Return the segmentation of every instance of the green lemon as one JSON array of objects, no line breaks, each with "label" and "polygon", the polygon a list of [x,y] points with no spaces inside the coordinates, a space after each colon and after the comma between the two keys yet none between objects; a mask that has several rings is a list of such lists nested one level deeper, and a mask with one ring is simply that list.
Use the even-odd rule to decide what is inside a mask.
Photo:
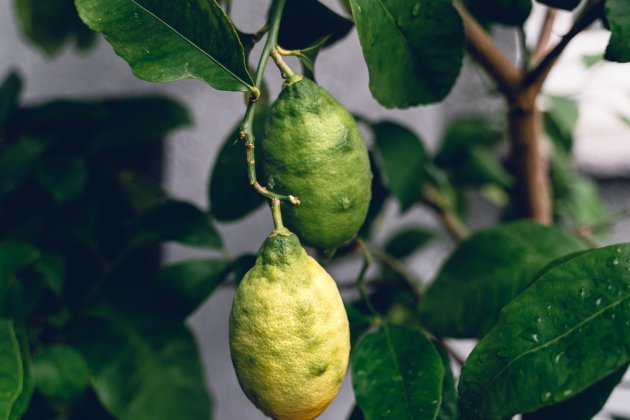
[{"label": "green lemon", "polygon": [[334,281],[322,267],[304,251],[297,236],[284,228],[273,232],[262,245],[254,266],[244,277],[235,295],[230,316],[230,346],[232,361],[240,384],[247,397],[266,415],[279,420],[304,420],[316,418],[329,404],[337,393],[347,368],[350,348],[349,324],[343,303]]},{"label": "green lemon", "polygon": [[262,142],[263,170],[268,188],[280,194],[297,196],[302,203],[298,206],[286,203],[282,205],[283,220],[287,227],[296,233],[304,244],[322,249],[332,249],[354,238],[365,220],[371,196],[371,172],[367,149],[356,123],[348,111],[325,90],[309,79],[303,78],[296,82],[286,84],[271,108],[265,127],[265,136]]}]

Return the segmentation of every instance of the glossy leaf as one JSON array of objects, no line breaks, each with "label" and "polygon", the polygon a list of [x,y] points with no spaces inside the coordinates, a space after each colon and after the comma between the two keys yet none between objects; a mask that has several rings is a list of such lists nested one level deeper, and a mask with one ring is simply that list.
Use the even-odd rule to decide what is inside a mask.
[{"label": "glossy leaf", "polygon": [[434,232],[422,227],[415,226],[411,226],[400,230],[391,237],[387,242],[384,249],[387,253],[399,259],[404,258],[410,255],[420,248],[424,246],[436,237]]},{"label": "glossy leaf", "polygon": [[91,317],[82,320],[71,332],[72,341],[85,356],[92,376],[92,383],[100,401],[114,417],[121,419],[154,420],[193,420],[210,418],[210,403],[203,377],[203,372],[194,338],[185,326],[161,315],[150,308],[136,307],[130,310],[101,309]]},{"label": "glossy leaf", "polygon": [[66,43],[76,44],[77,49],[82,50],[88,49],[93,45],[96,38],[94,33],[80,21],[72,0],[49,0],[45,1],[31,0],[16,0],[16,7],[21,28],[24,33],[37,47],[50,56],[58,54]]},{"label": "glossy leaf", "polygon": [[8,420],[20,420],[27,410],[31,401],[34,389],[34,382],[32,372],[32,365],[28,340],[25,332],[21,329],[17,329],[15,332],[20,349],[23,375],[23,384],[21,393],[15,401],[12,407],[10,417],[9,415]]},{"label": "glossy leaf", "polygon": [[370,77],[370,89],[374,97],[385,107],[407,108],[412,106],[440,101],[449,93],[459,74],[462,63],[464,47],[464,32],[460,17],[450,2],[439,0],[419,0],[415,2],[398,2],[391,0],[350,0],[352,10]]},{"label": "glossy leaf", "polygon": [[581,0],[537,0],[537,2],[547,5],[551,7],[556,8],[567,10],[572,10],[576,8],[581,2]]},{"label": "glossy leaf", "polygon": [[81,396],[88,386],[90,379],[90,373],[85,359],[82,354],[72,347],[64,345],[53,345],[55,346],[45,347],[36,354],[33,359],[33,373],[37,391],[49,399],[62,402],[71,402]]},{"label": "glossy leaf", "polygon": [[180,201],[170,200],[153,208],[138,217],[134,225],[137,234],[141,240],[156,241],[173,241],[192,246],[204,248],[220,248],[222,244],[218,233],[212,224],[210,216],[191,204]]},{"label": "glossy leaf", "polygon": [[561,403],[545,407],[535,412],[523,415],[523,420],[542,420],[556,418],[570,418],[573,420],[589,420],[602,410],[610,395],[623,378],[628,368],[627,364],[600,381],[573,397]]},{"label": "glossy leaf", "polygon": [[197,78],[220,90],[237,91],[247,91],[254,84],[247,69],[243,47],[232,23],[215,0],[183,0],[175,3],[168,0],[75,0],[81,18],[93,30],[103,33],[119,55],[129,63],[136,76],[147,81],[164,82],[187,78]]},{"label": "glossy leaf", "polygon": [[187,317],[211,294],[225,277],[228,264],[221,260],[188,260],[164,266],[159,272],[154,283],[165,296],[168,302],[168,309],[174,311],[182,318]]},{"label": "glossy leaf", "polygon": [[13,407],[22,392],[24,384],[24,374],[20,348],[12,321],[0,319],[0,418],[4,419],[8,419],[12,413]]},{"label": "glossy leaf", "polygon": [[579,116],[579,109],[576,101],[568,97],[550,96],[548,99],[548,107],[543,116],[544,128],[547,134],[557,147],[566,152],[571,152],[573,143],[573,135]]},{"label": "glossy leaf", "polygon": [[28,139],[4,148],[0,147],[0,198],[11,192],[21,183],[23,179],[33,171],[37,164],[46,146],[44,142]]},{"label": "glossy leaf", "polygon": [[351,350],[354,351],[359,341],[374,323],[372,317],[361,309],[355,301],[351,303],[346,303],[345,307],[350,326],[350,334]]},{"label": "glossy leaf", "polygon": [[[240,129],[238,125],[225,140],[216,158],[212,171],[209,184],[209,195],[211,206],[211,211],[216,220],[224,222],[238,220],[255,210],[264,204],[265,200],[249,183],[246,156],[246,151],[243,141],[239,140]],[[263,132],[265,117],[265,113],[255,115],[253,128],[255,138],[261,141],[263,137]]]},{"label": "glossy leaf", "polygon": [[18,106],[23,85],[22,80],[16,72],[10,72],[0,87],[0,138],[3,136],[5,123],[8,117]]},{"label": "glossy leaf", "polygon": [[463,367],[459,388],[464,418],[505,418],[520,413],[534,411],[542,407],[567,400],[615,372],[630,361],[630,336],[626,327],[630,321],[630,284],[628,274],[630,267],[630,243],[581,252],[572,258],[564,258],[553,264],[536,279],[532,285],[502,309],[499,321],[475,348]]},{"label": "glossy leaf", "polygon": [[526,221],[522,221],[493,227],[479,231],[461,243],[445,262],[433,283],[428,288],[420,308],[423,322],[431,331],[440,336],[466,338],[482,337],[496,321],[501,308],[528,286],[536,272],[555,259],[585,249],[584,244],[561,228],[549,227]]},{"label": "glossy leaf", "polygon": [[466,0],[466,5],[475,16],[483,22],[498,23],[511,26],[522,26],[529,16],[532,10],[532,0]]},{"label": "glossy leaf", "polygon": [[357,402],[367,420],[388,418],[395,419],[433,419],[437,415],[442,397],[442,385],[444,378],[444,368],[441,358],[432,343],[422,332],[406,327],[385,324],[378,332],[369,334],[361,340],[351,356],[353,385]]},{"label": "glossy leaf", "polygon": [[62,203],[77,198],[83,191],[87,183],[88,173],[84,161],[79,158],[60,158],[52,160],[46,161],[39,167],[37,175],[39,181],[50,193],[57,202]]},{"label": "glossy leaf", "polygon": [[384,176],[385,183],[389,189],[398,200],[402,211],[407,210],[421,198],[423,184],[426,178],[424,167],[428,161],[428,156],[420,139],[408,129],[400,125],[390,122],[382,122],[374,125],[374,145],[377,156],[377,162],[381,164],[381,169]]},{"label": "glossy leaf", "polygon": [[459,419],[459,410],[457,393],[454,376],[451,367],[451,360],[447,351],[443,348],[436,344],[436,348],[443,364],[445,373],[442,388],[442,401],[436,419],[439,420],[454,420]]},{"label": "glossy leaf", "polygon": [[630,62],[630,3],[625,0],[606,0],[605,7],[605,12],[606,18],[609,24],[612,35],[604,56],[606,60],[618,62]]}]

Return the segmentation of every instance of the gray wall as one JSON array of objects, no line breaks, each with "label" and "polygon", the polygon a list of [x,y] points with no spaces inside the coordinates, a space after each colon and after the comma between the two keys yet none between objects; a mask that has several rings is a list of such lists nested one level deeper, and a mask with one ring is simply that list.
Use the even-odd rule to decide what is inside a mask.
[{"label": "gray wall", "polygon": [[[165,167],[166,187],[176,197],[194,202],[202,206],[207,206],[207,178],[216,153],[224,139],[244,113],[243,97],[238,94],[215,91],[198,81],[182,81],[169,84],[149,84],[133,77],[127,64],[116,56],[109,45],[101,40],[96,50],[84,55],[67,51],[55,59],[47,60],[24,40],[15,24],[14,13],[11,0],[0,0],[0,75],[16,68],[26,79],[26,101],[32,103],[58,97],[95,97],[163,93],[177,98],[186,104],[193,114],[195,126],[175,133],[168,141]],[[375,102],[368,89],[368,76],[355,31],[334,47],[321,53],[317,67],[318,81],[351,111],[359,113],[371,119],[389,119],[402,121],[421,135],[429,148],[433,149],[446,120],[455,115],[474,112],[494,114],[497,118],[501,117],[501,101],[488,95],[492,85],[477,68],[467,63],[454,91],[443,104],[401,111],[384,109]],[[230,362],[227,340],[228,315],[233,291],[223,287],[211,297],[190,320],[200,344],[209,387],[214,397],[216,420],[242,420],[263,418],[244,396],[239,387]],[[271,220],[267,209],[261,209],[252,216],[237,223],[220,225],[220,230],[230,254],[237,255],[244,251],[255,252],[271,228]],[[253,31],[262,25],[268,1],[234,1],[234,15],[237,26],[246,31]],[[410,269],[425,281],[431,279],[450,247],[448,240],[430,248],[412,262]],[[387,231],[396,226],[411,222],[435,226],[434,216],[419,208],[399,217],[396,205],[390,205],[382,230]],[[343,419],[352,405],[351,386],[347,377],[339,396],[321,419]],[[612,209],[630,205],[627,182],[605,182],[603,191]],[[475,198],[472,213],[471,226],[478,227],[492,223],[496,215],[494,210],[482,200]],[[178,246],[168,246],[165,257],[168,262],[209,253]],[[610,405],[618,412],[623,409],[630,413],[630,393],[617,392]],[[630,236],[630,223],[621,223],[616,228],[611,242],[628,240]],[[516,51],[515,39],[510,32],[498,31],[497,36],[507,51]],[[274,67],[270,65],[268,81],[273,97],[277,94],[281,81]],[[332,275],[348,278],[356,274],[357,266],[336,267]],[[471,343],[456,343],[464,351],[471,349]],[[335,2],[325,1],[329,6],[339,10]]]}]

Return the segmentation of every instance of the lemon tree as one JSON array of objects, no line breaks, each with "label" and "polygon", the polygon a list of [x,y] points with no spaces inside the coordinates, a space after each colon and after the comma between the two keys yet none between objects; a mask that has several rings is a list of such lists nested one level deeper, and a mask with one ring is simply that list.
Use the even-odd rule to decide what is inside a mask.
[{"label": "lemon tree", "polygon": [[[350,419],[414,419],[593,418],[625,376],[630,362],[630,244],[608,244],[608,229],[629,210],[610,214],[600,198],[596,183],[572,165],[574,132],[581,111],[575,98],[543,95],[543,85],[564,50],[588,28],[611,32],[605,49],[583,58],[585,74],[606,62],[630,61],[630,10],[627,0],[414,0],[340,0],[338,7],[315,0],[272,0],[256,31],[245,32],[232,17],[255,4],[241,0],[13,0],[23,34],[49,56],[69,45],[89,50],[98,31],[137,77],[154,83],[196,78],[201,86],[245,96],[245,106],[236,113],[240,123],[223,142],[211,171],[208,208],[171,197],[160,185],[155,169],[165,134],[192,122],[184,106],[162,97],[21,102],[23,82],[16,72],[6,76],[0,88],[0,419],[38,418],[196,419],[213,418],[215,411],[195,339],[186,319],[219,288],[236,288],[229,321],[229,351],[244,403],[249,399],[262,415],[277,419],[311,419],[324,415],[346,379],[355,396],[344,398]],[[489,78],[482,83],[505,100],[505,113],[453,116],[429,143],[410,127],[415,114],[405,109],[444,101],[461,75],[466,53]],[[341,49],[320,53],[346,37],[357,37],[343,48],[359,48],[365,60],[332,76],[357,81],[362,66],[370,93],[392,119],[374,121],[365,108],[346,109],[316,63],[334,59]],[[236,222],[268,203],[275,228],[254,254],[231,255],[215,224]],[[199,257],[160,266],[157,246],[173,242],[198,249]],[[446,237],[449,255],[432,280],[417,268],[439,264],[425,248]],[[473,231],[467,221],[479,211],[479,196],[498,215],[493,226]],[[495,24],[522,40],[515,59],[492,40]],[[558,43],[549,38],[559,15],[572,22]],[[478,340],[468,357],[452,346],[456,337]],[[530,19],[533,9],[547,14],[539,27]],[[424,226],[422,211],[436,218],[433,226]],[[274,71],[285,79],[276,85],[266,75]],[[392,218],[404,219],[391,233]]]}]

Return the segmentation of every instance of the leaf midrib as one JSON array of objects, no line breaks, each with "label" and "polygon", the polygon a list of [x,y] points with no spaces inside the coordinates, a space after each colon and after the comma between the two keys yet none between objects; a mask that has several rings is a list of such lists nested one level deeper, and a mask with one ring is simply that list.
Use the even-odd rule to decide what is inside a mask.
[{"label": "leaf midrib", "polygon": [[233,78],[248,88],[252,87],[249,83],[243,80],[237,75],[214,57],[199,46],[193,41],[184,35],[171,25],[151,11],[137,2],[136,0],[128,0],[132,3],[137,7],[148,14],[154,18],[160,23],[169,29],[179,37],[212,61]]},{"label": "leaf midrib", "polygon": [[407,393],[407,391],[402,380],[402,371],[395,350],[394,346],[391,340],[390,332],[389,327],[387,323],[383,323],[383,328],[386,341],[388,348],[395,366],[396,371],[400,374],[401,378],[400,386],[402,395],[405,403],[404,405],[409,413],[409,418],[414,419],[413,413],[411,410],[411,402]]}]

